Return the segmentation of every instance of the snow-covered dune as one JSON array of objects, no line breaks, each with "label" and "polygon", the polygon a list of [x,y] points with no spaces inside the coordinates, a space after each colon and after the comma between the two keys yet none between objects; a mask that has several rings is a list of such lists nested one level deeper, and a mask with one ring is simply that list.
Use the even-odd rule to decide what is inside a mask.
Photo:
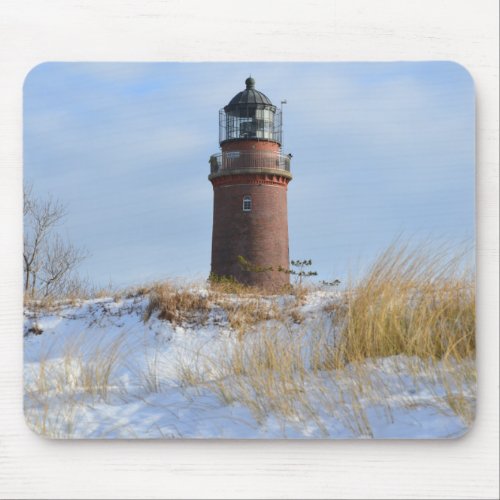
[{"label": "snow-covered dune", "polygon": [[[333,341],[338,332],[331,330],[331,304],[342,299],[339,292],[313,291],[300,300],[292,296],[261,298],[274,313],[250,326],[237,326],[220,302],[212,301],[206,289],[193,291],[208,297],[208,311],[203,315],[175,322],[159,319],[156,311],[147,322],[143,319],[150,298],[143,295],[120,299],[105,298],[84,301],[72,306],[62,306],[52,312],[25,312],[24,369],[26,421],[34,431],[51,437],[96,438],[428,438],[460,436],[469,425],[455,408],[459,402],[473,406],[474,392],[469,386],[455,387],[454,370],[474,370],[473,366],[459,366],[442,362],[430,365],[416,358],[397,356],[367,361],[361,366],[351,366],[335,369],[317,362],[325,353],[314,350]],[[227,295],[224,300],[235,311],[253,298]],[[278,319],[279,313],[286,309],[288,320]]]}]

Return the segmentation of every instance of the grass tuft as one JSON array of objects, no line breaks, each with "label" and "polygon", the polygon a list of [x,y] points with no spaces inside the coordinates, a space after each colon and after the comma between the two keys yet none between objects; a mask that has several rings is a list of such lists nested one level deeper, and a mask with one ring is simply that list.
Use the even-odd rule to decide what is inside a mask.
[{"label": "grass tuft", "polygon": [[149,293],[149,301],[144,314],[144,322],[148,321],[151,317],[153,313],[158,312],[158,318],[169,321],[174,325],[187,321],[192,321],[196,320],[203,322],[207,320],[209,308],[209,299],[198,291],[192,291],[175,287],[173,284],[167,282],[154,285]]},{"label": "grass tuft", "polygon": [[445,251],[435,251],[422,245],[415,247],[393,245],[380,255],[365,277],[346,294],[347,303],[345,307],[337,311],[336,320],[340,328],[338,351],[338,359],[345,363],[358,362],[365,359],[397,355],[416,356],[420,358],[437,360],[448,358],[459,360],[473,356],[475,352],[475,284],[472,271],[464,265],[464,256],[462,252],[453,255]]}]

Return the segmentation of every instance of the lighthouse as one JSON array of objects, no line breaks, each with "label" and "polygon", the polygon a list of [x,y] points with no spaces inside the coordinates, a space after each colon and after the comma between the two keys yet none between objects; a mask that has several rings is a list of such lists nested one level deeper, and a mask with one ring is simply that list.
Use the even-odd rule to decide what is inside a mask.
[{"label": "lighthouse", "polygon": [[290,156],[282,153],[282,113],[267,96],[255,88],[255,80],[250,77],[245,80],[246,88],[237,94],[219,112],[219,136],[220,152],[210,157],[210,172],[209,179],[213,186],[214,195],[211,270],[212,276],[232,278],[239,282],[269,290],[278,290],[289,283],[289,256],[287,202],[287,188],[292,176],[290,172]]}]

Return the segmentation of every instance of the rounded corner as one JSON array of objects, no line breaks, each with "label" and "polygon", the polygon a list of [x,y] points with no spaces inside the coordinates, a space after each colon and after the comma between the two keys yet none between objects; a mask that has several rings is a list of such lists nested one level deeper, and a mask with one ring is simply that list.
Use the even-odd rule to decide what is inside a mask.
[{"label": "rounded corner", "polygon": [[22,84],[23,91],[23,93],[26,88],[26,86],[29,80],[35,72],[36,72],[42,67],[51,64],[51,62],[49,61],[44,61],[39,63],[38,63],[31,67],[25,75],[23,81],[23,86]]},{"label": "rounded corner", "polygon": [[468,80],[470,85],[474,92],[475,90],[475,83],[474,78],[469,70],[466,66],[461,63],[456,61],[451,60],[447,62],[452,66],[456,67],[458,71],[464,74],[466,79]]},{"label": "rounded corner", "polygon": [[459,434],[454,435],[451,439],[455,441],[463,440],[468,438],[475,428],[475,424],[477,419],[477,411],[474,411],[473,417],[471,421],[467,425]]},{"label": "rounded corner", "polygon": [[24,422],[26,426],[33,434],[39,438],[46,440],[53,441],[58,439],[53,437],[49,435],[42,432],[41,433],[41,429],[36,427],[33,423],[28,417],[26,410],[24,407],[23,412]]}]

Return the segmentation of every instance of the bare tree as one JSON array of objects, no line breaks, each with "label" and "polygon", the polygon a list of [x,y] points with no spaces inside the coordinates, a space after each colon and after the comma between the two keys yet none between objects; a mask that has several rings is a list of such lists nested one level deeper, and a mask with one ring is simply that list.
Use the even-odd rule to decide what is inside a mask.
[{"label": "bare tree", "polygon": [[24,272],[24,286],[25,294],[32,298],[64,294],[70,286],[74,285],[75,278],[74,271],[78,264],[87,256],[85,251],[77,248],[70,243],[62,239],[56,231],[57,225],[66,215],[66,208],[58,201],[51,198],[41,199],[34,196],[32,186],[26,186],[24,192],[24,202],[23,206],[24,218],[24,245],[23,250]]}]

